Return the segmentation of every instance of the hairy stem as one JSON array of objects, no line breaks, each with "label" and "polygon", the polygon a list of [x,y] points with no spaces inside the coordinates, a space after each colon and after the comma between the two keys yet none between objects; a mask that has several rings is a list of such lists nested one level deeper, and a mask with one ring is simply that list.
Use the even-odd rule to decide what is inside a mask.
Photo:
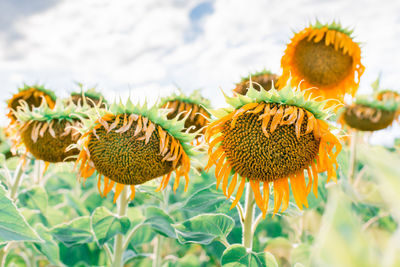
[{"label": "hairy stem", "polygon": [[162,262],[161,256],[161,252],[163,237],[161,235],[157,235],[155,242],[154,251],[154,257],[155,257],[153,262],[152,267],[160,267],[161,265],[161,260]]},{"label": "hairy stem", "polygon": [[349,161],[349,168],[348,179],[350,184],[352,184],[354,179],[356,164],[356,155],[357,137],[357,131],[354,131],[351,136],[350,158]]},{"label": "hairy stem", "polygon": [[14,201],[17,196],[18,188],[20,183],[23,176],[23,170],[22,165],[23,167],[23,162],[21,161],[18,165],[14,175],[13,182],[13,183],[10,189],[10,198]]},{"label": "hairy stem", "polygon": [[254,197],[253,192],[249,183],[248,182],[246,191],[245,210],[245,216],[243,224],[243,243],[242,241],[243,246],[250,250],[252,249],[253,233],[252,228],[254,213]]},{"label": "hairy stem", "polygon": [[[114,246],[114,257],[112,266],[115,267],[122,267],[123,265],[123,255],[124,251],[123,246],[123,237],[125,237],[121,234],[117,234],[115,237]],[[125,216],[127,213],[128,200],[127,197],[127,187],[125,186],[121,193],[119,197],[118,203],[117,205],[118,213],[117,213],[119,217]]]}]

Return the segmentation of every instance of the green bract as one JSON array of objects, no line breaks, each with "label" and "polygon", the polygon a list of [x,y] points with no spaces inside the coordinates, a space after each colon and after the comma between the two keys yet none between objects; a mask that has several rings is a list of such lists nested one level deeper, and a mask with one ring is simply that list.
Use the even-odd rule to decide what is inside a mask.
[{"label": "green bract", "polygon": [[396,111],[399,107],[399,103],[394,100],[382,101],[380,101],[376,99],[371,96],[367,96],[366,95],[362,96],[358,96],[355,101],[356,104],[365,106],[373,108],[392,112]]},{"label": "green bract", "polygon": [[96,124],[96,120],[100,118],[109,113],[114,115],[125,114],[133,114],[140,115],[147,118],[152,122],[160,126],[172,136],[176,139],[179,140],[185,152],[189,155],[193,155],[195,154],[192,148],[189,144],[195,137],[199,133],[188,133],[183,131],[186,118],[179,120],[177,118],[171,119],[167,119],[168,110],[160,109],[157,107],[160,105],[155,105],[149,108],[147,102],[142,105],[137,104],[133,104],[129,98],[125,105],[120,101],[120,103],[115,103],[111,104],[109,108],[105,109],[99,109],[95,108],[96,112],[91,115],[89,119],[83,120],[84,125],[84,129],[80,130],[83,132],[91,131]]},{"label": "green bract", "polygon": [[318,29],[322,29],[322,28],[326,27],[330,30],[334,30],[345,34],[352,38],[352,35],[354,30],[352,30],[348,28],[343,28],[340,22],[336,22],[334,21],[331,23],[322,23],[318,20],[314,23],[316,24],[310,24],[310,27]]},{"label": "green bract", "polygon": [[269,70],[263,69],[262,71],[254,72],[256,73],[251,73],[247,76],[241,78],[241,82],[247,81],[249,80],[251,76],[256,76],[267,75],[265,74],[269,75],[273,75],[275,73],[273,73]]},{"label": "green bract", "polygon": [[268,91],[264,90],[261,86],[261,90],[259,91],[254,88],[252,83],[250,83],[250,86],[246,95],[237,95],[233,97],[230,97],[224,94],[226,101],[232,107],[215,110],[210,111],[213,115],[219,118],[224,116],[228,114],[234,110],[234,109],[238,109],[247,104],[256,102],[258,103],[262,102],[269,103],[285,104],[302,108],[310,112],[318,119],[326,119],[334,114],[330,113],[335,107],[325,108],[327,100],[323,101],[315,101],[310,98],[305,100],[304,92],[291,87],[290,85],[287,85],[279,91],[273,88]]},{"label": "green bract", "polygon": [[53,101],[56,101],[57,98],[55,94],[52,90],[48,89],[47,89],[42,85],[34,84],[36,85],[30,85],[24,84],[24,86],[18,89],[19,92],[24,91],[31,89],[35,89],[39,91],[41,91],[45,93],[50,96]]},{"label": "green bract", "polygon": [[73,92],[72,91],[71,96],[82,96],[82,94],[86,97],[97,100],[102,100],[103,103],[107,103],[107,102],[104,97],[101,93],[95,90],[95,88],[91,88],[83,92]]},{"label": "green bract", "polygon": [[33,120],[38,121],[45,121],[49,122],[54,119],[62,120],[73,121],[77,119],[81,120],[88,117],[89,113],[91,112],[91,108],[85,106],[81,107],[71,103],[66,106],[61,101],[57,100],[54,108],[52,110],[44,100],[39,107],[34,108],[31,110],[26,102],[21,102],[21,106],[14,112],[19,121],[25,122]]},{"label": "green bract", "polygon": [[174,93],[170,96],[161,99],[159,106],[160,107],[164,106],[167,102],[178,100],[184,102],[191,104],[194,104],[202,106],[205,108],[209,108],[210,106],[210,101],[202,96],[200,92],[200,90],[196,90],[191,93],[190,95],[186,95],[180,90],[179,89],[179,94],[175,93]]}]

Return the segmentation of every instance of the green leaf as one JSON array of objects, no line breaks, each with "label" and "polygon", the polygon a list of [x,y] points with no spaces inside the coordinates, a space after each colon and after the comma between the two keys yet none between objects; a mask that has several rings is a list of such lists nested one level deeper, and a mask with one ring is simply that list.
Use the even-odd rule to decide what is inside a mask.
[{"label": "green leaf", "polygon": [[300,263],[307,266],[310,264],[311,250],[309,245],[305,244],[301,244],[297,246],[291,251],[291,255],[290,257],[292,262]]},{"label": "green leaf", "polygon": [[48,202],[48,197],[46,192],[43,187],[35,186],[30,189],[22,192],[18,195],[18,196],[21,206],[26,207],[24,208],[35,209],[40,210],[41,213],[46,214]]},{"label": "green leaf", "polygon": [[272,253],[268,252],[266,252],[264,253],[265,261],[265,265],[268,267],[279,267],[279,266],[275,257]]},{"label": "green leaf", "polygon": [[175,230],[172,225],[174,222],[169,215],[165,213],[162,209],[155,207],[151,207],[147,208],[147,218],[144,222],[145,224],[149,224],[156,232],[164,236],[172,238],[176,238],[176,235]]},{"label": "green leaf", "polygon": [[152,241],[156,234],[153,230],[151,226],[147,224],[144,224],[137,230],[130,243],[133,246],[139,246],[143,244],[148,243],[151,241]]},{"label": "green leaf", "polygon": [[215,189],[215,183],[214,183],[206,187],[197,191],[192,195],[188,199],[185,203],[183,207],[185,210],[192,211],[198,213],[211,213],[220,211],[222,206],[228,206],[230,203],[223,194],[219,191]]},{"label": "green leaf", "polygon": [[128,231],[130,227],[130,223],[129,219],[125,216],[120,218],[115,215],[105,207],[99,207],[94,210],[91,216],[91,225],[97,242],[100,247],[104,245],[108,241],[112,239],[116,234],[124,234]]},{"label": "green leaf", "polygon": [[0,185],[0,243],[11,241],[41,241],[41,240],[35,231],[27,222],[20,212],[17,209],[13,202],[6,196],[6,192],[3,186]]},{"label": "green leaf", "polygon": [[36,224],[35,228],[37,232],[44,241],[44,243],[33,243],[33,246],[44,255],[45,255],[50,262],[55,265],[60,265],[60,259],[59,248],[57,244],[53,239],[51,235],[48,233],[48,229],[47,229],[41,224]]},{"label": "green leaf", "polygon": [[[223,253],[221,258],[221,262],[222,266],[227,267],[240,267],[244,266],[249,267],[262,267],[269,266],[276,267],[279,265],[266,265],[266,263],[262,253],[256,253],[249,251],[243,246],[238,244],[234,244],[226,249]],[[269,262],[274,262],[270,260]],[[272,254],[271,255],[273,258]]]},{"label": "green leaf", "polygon": [[54,227],[50,231],[54,238],[63,243],[67,247],[71,247],[76,245],[88,243],[93,241],[93,236],[91,232],[90,225],[90,220],[89,216],[83,216],[85,217],[80,217],[67,223],[60,224]]},{"label": "green leaf", "polygon": [[209,244],[215,240],[226,240],[227,235],[230,233],[234,226],[234,220],[230,217],[224,214],[205,214],[196,216],[179,224],[175,225],[175,227],[178,237],[179,242],[184,243],[182,244],[189,243]]}]

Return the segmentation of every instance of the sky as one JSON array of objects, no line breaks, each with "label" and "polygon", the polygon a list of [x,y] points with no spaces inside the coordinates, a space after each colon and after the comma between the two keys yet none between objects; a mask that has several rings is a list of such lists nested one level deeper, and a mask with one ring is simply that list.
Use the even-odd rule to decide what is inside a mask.
[{"label": "sky", "polygon": [[[111,101],[120,97],[125,100],[129,95],[133,101],[142,101],[146,98],[151,102],[174,91],[179,87],[186,93],[201,88],[204,96],[210,98],[214,107],[225,105],[220,89],[229,92],[242,77],[265,68],[280,74],[280,58],[294,31],[298,31],[317,19],[323,22],[340,21],[342,25],[354,29],[355,41],[360,42],[362,51],[362,62],[367,69],[361,79],[359,93],[372,93],[370,85],[382,71],[381,87],[399,91],[398,74],[400,67],[400,1],[340,0],[336,1],[318,0],[274,0],[270,1],[256,0],[148,0],[144,1],[66,0],[0,0],[0,109],[5,111],[5,102],[24,83],[40,83],[55,91],[59,97],[66,97],[70,92],[78,90],[77,81],[89,87],[95,86]],[[395,137],[400,137],[400,127],[396,126],[391,129],[377,132],[372,137],[372,142],[390,145]],[[0,119],[0,124],[5,125],[7,121],[4,114]]]}]

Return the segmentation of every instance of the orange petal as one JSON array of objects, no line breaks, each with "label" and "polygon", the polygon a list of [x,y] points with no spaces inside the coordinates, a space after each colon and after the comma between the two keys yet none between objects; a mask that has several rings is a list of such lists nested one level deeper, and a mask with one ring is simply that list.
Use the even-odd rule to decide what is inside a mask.
[{"label": "orange petal", "polygon": [[117,200],[121,193],[124,188],[125,185],[123,184],[117,183],[116,186],[114,196],[113,202],[116,203]]},{"label": "orange petal", "polygon": [[233,201],[231,206],[230,209],[234,208],[236,206],[240,199],[243,193],[243,191],[245,186],[246,178],[242,177],[242,179],[240,183],[239,187],[237,191],[235,200]]}]

